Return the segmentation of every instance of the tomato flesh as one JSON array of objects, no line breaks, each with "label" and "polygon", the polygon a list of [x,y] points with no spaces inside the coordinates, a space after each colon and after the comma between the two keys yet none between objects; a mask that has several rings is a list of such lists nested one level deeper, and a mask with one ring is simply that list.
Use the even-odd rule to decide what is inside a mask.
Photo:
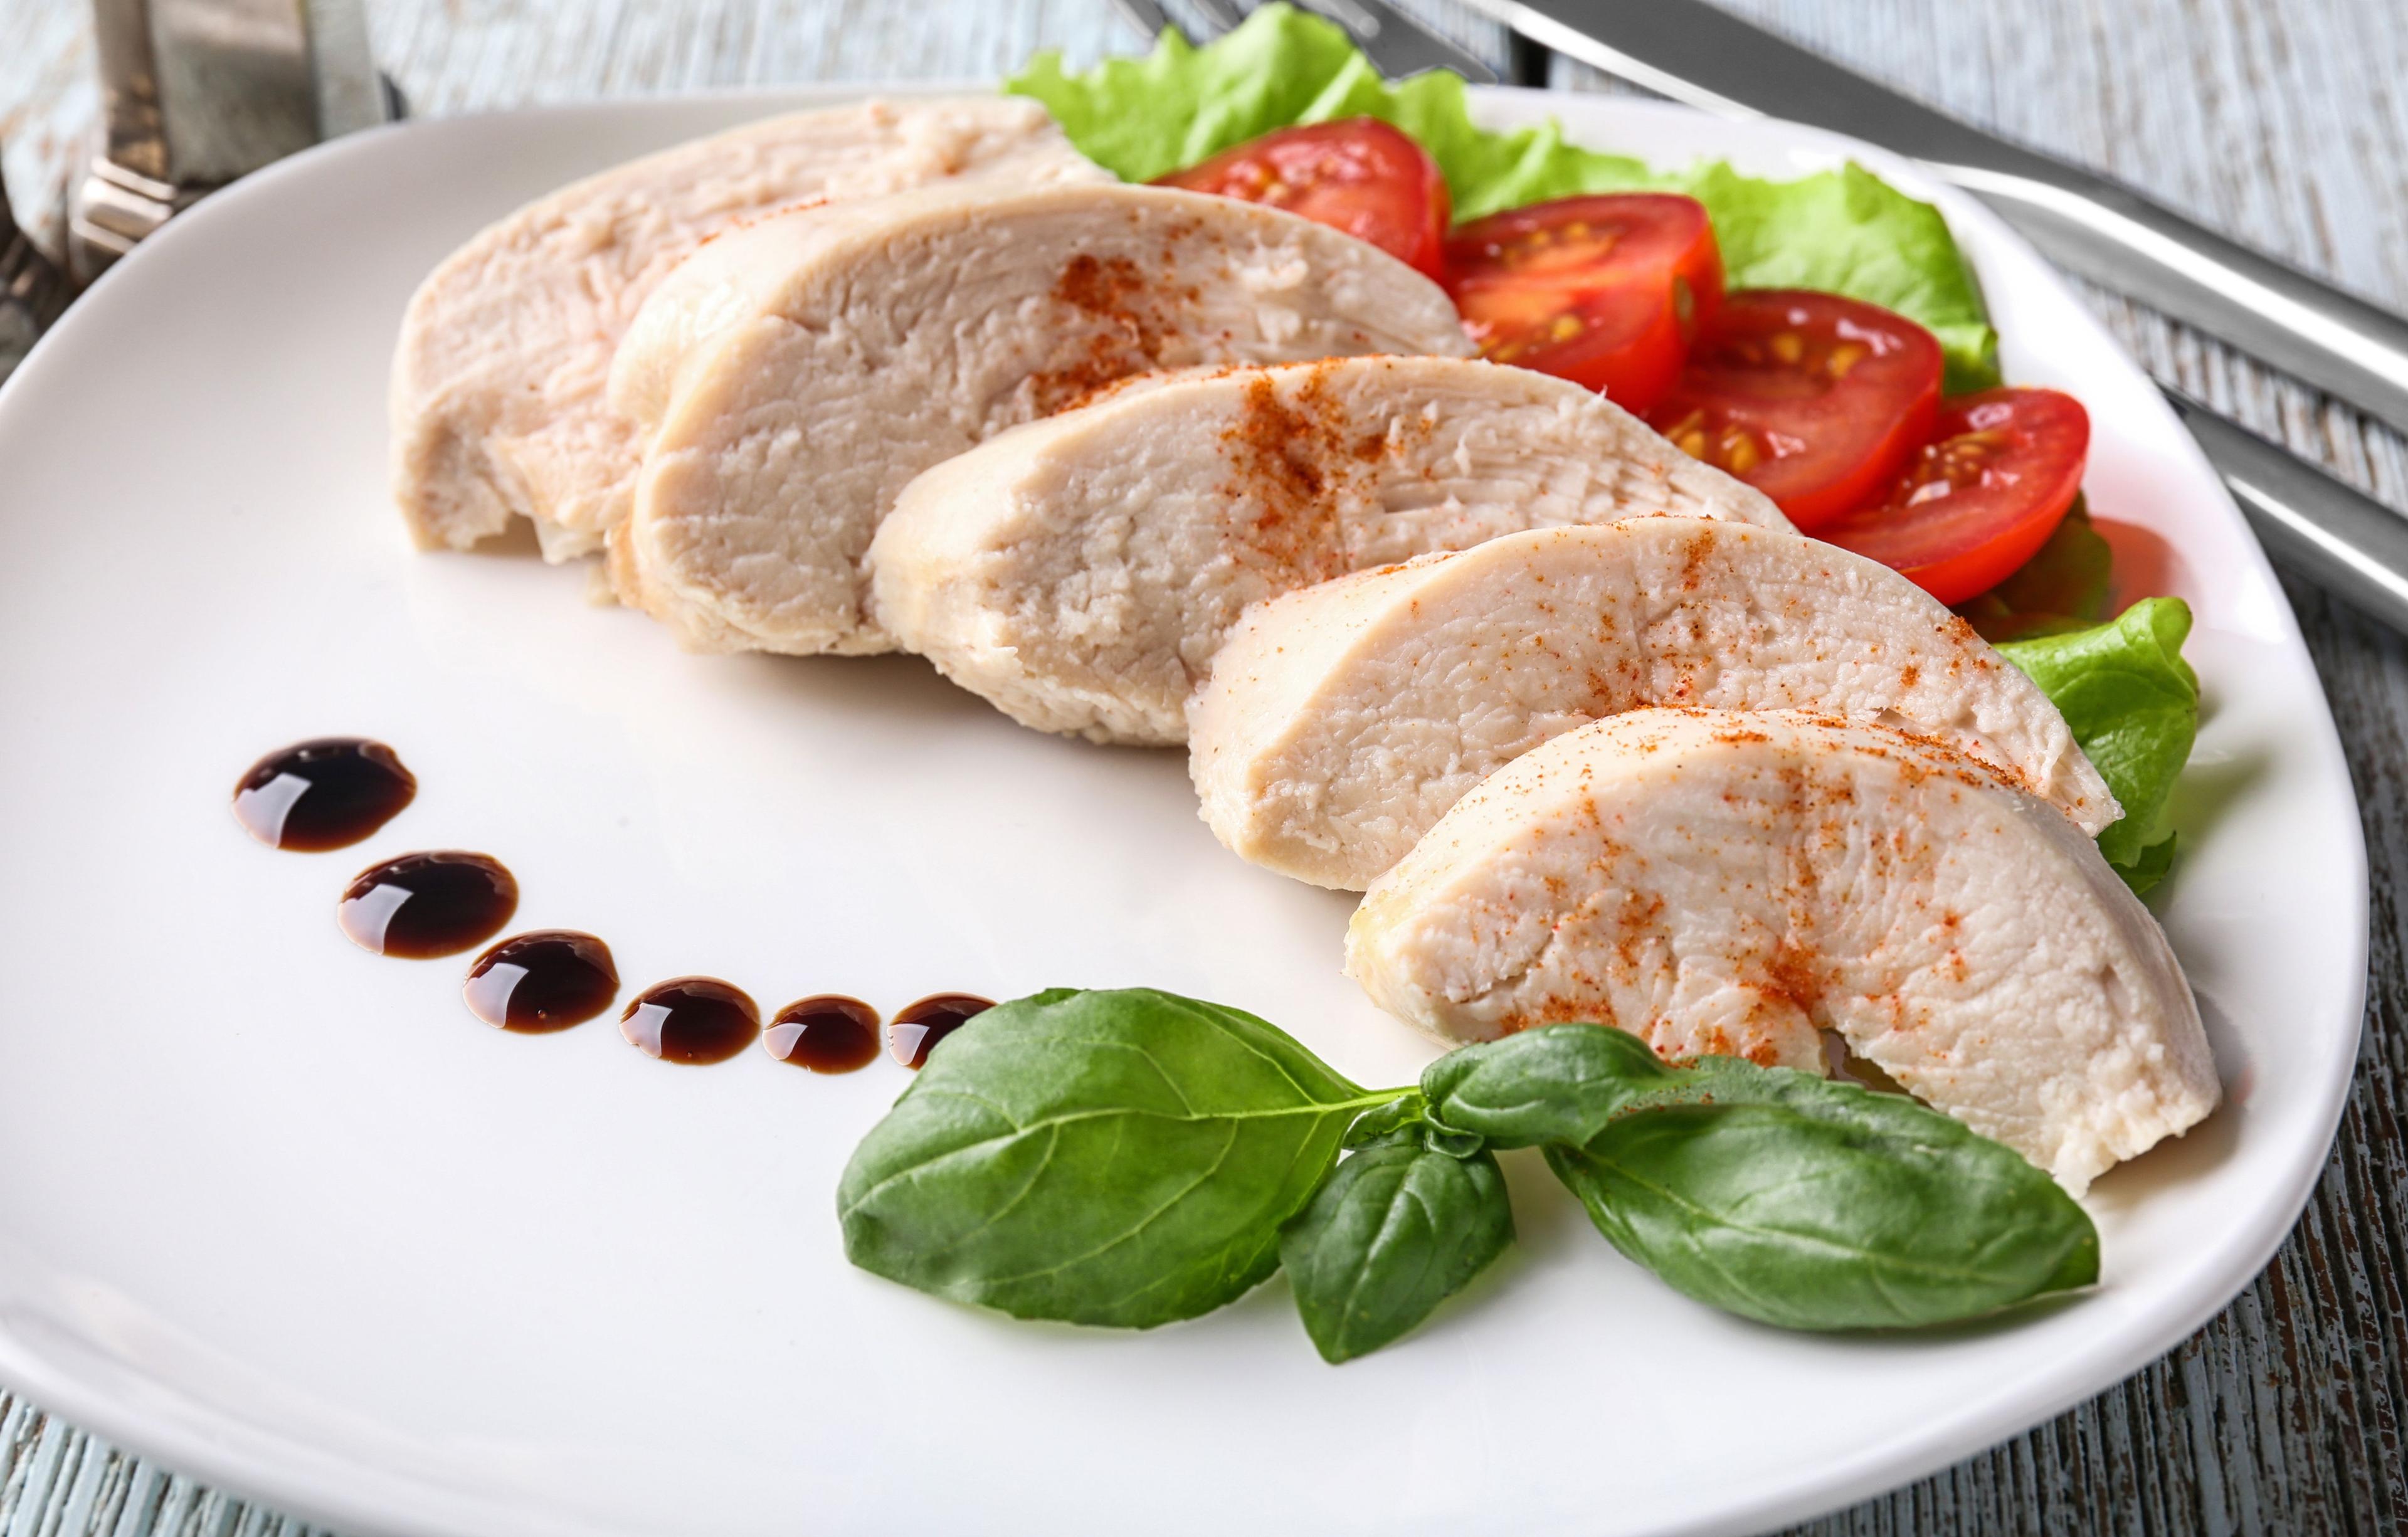
[{"label": "tomato flesh", "polygon": [[1670,390],[1679,376],[1689,341],[1663,294],[1634,285],[1594,292],[1563,294],[1541,289],[1502,288],[1467,294],[1458,298],[1467,330],[1488,361],[1533,368],[1598,391],[1627,409],[1642,412]]},{"label": "tomato flesh", "polygon": [[1266,204],[1337,228],[1381,248],[1436,280],[1442,278],[1444,244],[1451,206],[1445,182],[1435,161],[1410,136],[1379,119],[1362,118],[1282,129],[1231,149],[1188,169],[1160,178],[1154,183]]},{"label": "tomato flesh", "polygon": [[1724,300],[1723,270],[1710,219],[1697,200],[1667,193],[1578,196],[1513,209],[1468,223],[1446,240],[1447,285],[1464,317],[1467,330],[1489,360],[1533,368],[1599,390],[1627,409],[1643,413],[1671,388],[1699,326],[1711,321]]},{"label": "tomato flesh", "polygon": [[1952,398],[1940,409],[1932,436],[1885,496],[1820,529],[1819,537],[1898,569],[1943,603],[1956,604],[1991,589],[2026,564],[2057,529],[2076,499],[2086,465],[2090,428],[2086,409],[2072,397],[2050,389],[2005,388]]},{"label": "tomato flesh", "polygon": [[1841,295],[1809,291],[1753,290],[1730,294],[1713,324],[1700,336],[1677,382],[1648,418],[1675,445],[1762,490],[1802,530],[1813,530],[1876,496],[1932,433],[1944,362],[1938,341],[1922,326],[1887,309]]}]

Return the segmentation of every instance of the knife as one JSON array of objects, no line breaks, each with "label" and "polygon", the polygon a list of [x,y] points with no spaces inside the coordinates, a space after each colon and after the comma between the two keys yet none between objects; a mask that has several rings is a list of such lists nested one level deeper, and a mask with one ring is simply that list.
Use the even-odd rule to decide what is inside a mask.
[{"label": "knife", "polygon": [[1699,0],[1469,0],[1470,4],[1540,44],[1673,99],[1727,116],[1773,116],[1828,129],[1896,151],[1982,199],[2060,266],[2195,325],[2408,432],[2408,321],[2184,219],[2126,186],[2084,168],[2005,141],[1906,97]]},{"label": "knife", "polygon": [[[2408,429],[2408,323],[2189,223],[2093,172],[2005,142],[1904,97],[1698,0],[1469,0],[1530,40],[1669,97],[1726,116],[1782,116],[1886,146],[1980,197],[2062,266],[2184,319],[2324,388],[2391,424]],[[2408,518],[2169,387],[2168,397],[2272,559],[2401,632],[2408,633]]]}]

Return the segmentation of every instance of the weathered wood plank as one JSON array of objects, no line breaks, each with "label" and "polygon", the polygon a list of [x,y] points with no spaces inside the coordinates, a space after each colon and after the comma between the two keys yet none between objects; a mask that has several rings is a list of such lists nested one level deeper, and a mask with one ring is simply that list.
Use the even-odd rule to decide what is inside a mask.
[{"label": "weathered wood plank", "polygon": [[[1917,1537],[1923,1533],[2354,1533],[2407,1530],[2408,1298],[2408,956],[2402,949],[2402,882],[2408,879],[2408,644],[2309,591],[2290,590],[2339,723],[2362,802],[2373,873],[2372,986],[2359,1075],[2328,1172],[2277,1261],[2226,1313],[2161,1360],[2082,1409],[1911,1487],[1799,1530],[1838,1537]],[[1970,119],[2108,170],[2189,213],[2397,307],[2408,306],[2408,38],[2390,0],[2010,0],[1979,7],[1943,0],[1723,0],[1733,8]],[[1140,43],[1098,0],[371,0],[379,52],[423,113],[782,80],[992,75],[1045,45],[1082,62]],[[0,1393],[0,1537],[141,1537],[282,1530],[279,1522],[70,1431]],[[2098,290],[2092,302],[2143,365],[2400,507],[2408,508],[2408,442],[2212,343]],[[0,142],[19,209],[39,229],[94,103],[79,7],[67,0],[0,0]],[[1497,29],[1452,0],[1412,0],[1448,33],[1501,63]],[[1593,89],[1599,82],[1558,62],[1558,84]]]}]

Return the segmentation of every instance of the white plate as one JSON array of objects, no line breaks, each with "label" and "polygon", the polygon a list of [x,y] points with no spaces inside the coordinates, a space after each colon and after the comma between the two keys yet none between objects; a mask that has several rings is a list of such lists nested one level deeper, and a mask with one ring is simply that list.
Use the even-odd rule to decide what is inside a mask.
[{"label": "white plate", "polygon": [[[2037,258],[1982,211],[1869,151],[1861,158],[1945,205],[1993,300],[2012,377],[2077,390],[2099,427],[2088,489],[2126,548],[2127,588],[2187,596],[2211,715],[2180,799],[2186,854],[2158,906],[2200,997],[2230,1100],[2202,1129],[2097,1186],[2107,1284],[2039,1318],[1919,1339],[1782,1335],[1693,1306],[1615,1256],[1526,1157],[1512,1171],[1523,1244],[1421,1336],[1341,1370],[1316,1359],[1278,1282],[1219,1316],[1140,1336],[1022,1325],[931,1300],[842,1262],[832,1193],[848,1151],[906,1082],[892,1064],[829,1080],[751,1056],[710,1070],[665,1066],[625,1047],[608,1018],[555,1038],[507,1037],[463,1012],[457,963],[380,960],[344,943],[330,919],[337,887],[372,858],[420,846],[490,849],[522,878],[521,924],[588,927],[611,941],[630,986],[687,970],[730,977],[767,1004],[835,989],[892,1008],[926,992],[1150,983],[1260,1011],[1365,1083],[1406,1082],[1428,1053],[1337,973],[1347,901],[1241,866],[1207,836],[1174,754],[1104,750],[1021,731],[914,662],[688,657],[638,614],[586,605],[580,577],[520,557],[410,554],[383,494],[385,365],[407,294],[446,250],[527,196],[635,153],[833,92],[554,109],[404,126],[303,155],[201,205],[107,278],[0,395],[0,712],[7,883],[0,899],[0,1381],[108,1437],[279,1505],[365,1533],[1016,1532],[1617,1533],[1740,1530],[1804,1516],[1939,1468],[2106,1387],[2194,1329],[2260,1269],[2298,1213],[2329,1143],[2358,1033],[2367,911],[2359,826],[2331,724],[2287,608],[2231,506],[2151,388]],[[263,851],[227,815],[232,781],[262,751],[331,731],[389,740],[423,779],[419,802],[367,845],[321,856]],[[1579,140],[1677,163],[1702,152],[1791,175],[1846,152],[1832,136],[1617,99],[1484,93],[1497,120],[1560,112]]]}]

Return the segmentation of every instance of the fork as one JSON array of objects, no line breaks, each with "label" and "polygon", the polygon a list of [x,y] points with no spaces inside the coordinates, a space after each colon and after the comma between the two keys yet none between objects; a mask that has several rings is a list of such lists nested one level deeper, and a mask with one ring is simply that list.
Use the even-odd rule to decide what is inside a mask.
[{"label": "fork", "polygon": [[[1472,83],[1498,83],[1500,76],[1487,63],[1383,0],[1297,0],[1302,8],[1317,13],[1341,27],[1383,78],[1392,80],[1435,68],[1450,69]],[[1200,19],[1204,37],[1217,36],[1240,24],[1252,6],[1240,0],[1187,0],[1187,5]],[[1177,30],[1191,42],[1198,39],[1177,24],[1155,0],[1112,0],[1121,14],[1154,38],[1167,29]]]}]

